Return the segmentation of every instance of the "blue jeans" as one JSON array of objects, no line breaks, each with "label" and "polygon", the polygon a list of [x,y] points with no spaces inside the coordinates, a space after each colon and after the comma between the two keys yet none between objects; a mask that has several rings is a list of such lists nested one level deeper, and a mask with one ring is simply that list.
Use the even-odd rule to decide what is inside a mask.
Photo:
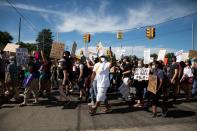
[{"label": "blue jeans", "polygon": [[91,86],[90,91],[91,101],[94,101],[95,97],[96,99],[97,93],[97,81],[95,79],[92,84],[92,88]]},{"label": "blue jeans", "polygon": [[197,79],[195,78],[194,77],[192,88],[192,95],[196,95],[197,82]]}]

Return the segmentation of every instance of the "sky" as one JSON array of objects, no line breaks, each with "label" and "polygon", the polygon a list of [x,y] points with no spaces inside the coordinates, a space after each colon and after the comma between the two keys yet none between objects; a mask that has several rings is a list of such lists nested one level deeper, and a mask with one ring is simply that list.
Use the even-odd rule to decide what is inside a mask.
[{"label": "sky", "polygon": [[[197,48],[197,0],[0,0],[0,30],[9,32],[14,38],[13,43],[17,42],[18,36],[18,25],[20,16],[8,2],[11,2],[28,21],[28,22],[22,17],[21,36],[21,41],[26,42],[34,43],[39,32],[44,28],[49,28],[53,33],[54,42],[58,40],[66,45],[68,50],[71,49],[74,40],[78,45],[78,49],[84,47],[83,38],[84,33],[91,33],[91,39],[89,46],[95,47],[98,42],[102,42],[105,47],[124,47],[144,47],[154,49],[159,49],[180,50],[189,51],[192,47],[192,22],[194,23],[195,49]],[[156,37],[150,40],[146,38],[145,30],[147,26],[154,26],[156,30]],[[115,34],[119,31],[123,31],[123,39],[118,41]],[[134,49],[138,51],[138,48]]]}]

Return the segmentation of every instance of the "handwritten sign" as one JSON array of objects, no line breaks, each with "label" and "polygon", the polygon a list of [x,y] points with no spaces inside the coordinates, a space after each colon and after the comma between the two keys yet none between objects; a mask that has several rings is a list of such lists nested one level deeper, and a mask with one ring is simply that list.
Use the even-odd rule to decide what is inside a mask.
[{"label": "handwritten sign", "polygon": [[155,75],[149,75],[149,82],[147,90],[153,93],[154,94],[156,94],[157,90],[157,76]]},{"label": "handwritten sign", "polygon": [[62,58],[64,51],[64,44],[62,43],[57,42],[53,42],[51,50],[50,55],[51,58],[60,59]]},{"label": "handwritten sign", "polygon": [[164,61],[166,50],[162,49],[159,51],[158,58],[157,60],[159,61],[160,60]]},{"label": "handwritten sign", "polygon": [[15,53],[17,48],[21,47],[19,46],[21,45],[11,44],[13,43],[9,43],[5,46],[4,51],[7,51]]},{"label": "handwritten sign", "polygon": [[150,62],[150,49],[146,49],[148,50],[144,50],[144,64],[149,64]]},{"label": "handwritten sign", "polygon": [[197,58],[197,50],[190,50],[189,53],[189,58],[195,58],[193,57]]},{"label": "handwritten sign", "polygon": [[20,65],[24,65],[28,63],[28,50],[25,48],[17,48],[16,51],[16,60],[18,67]]},{"label": "handwritten sign", "polygon": [[175,52],[176,59],[177,58],[176,62],[179,62],[184,61],[183,58],[183,50],[179,50],[181,51]]},{"label": "handwritten sign", "polygon": [[149,76],[149,74],[150,68],[136,68],[135,71],[134,75],[134,79],[140,81],[144,80],[148,80]]}]

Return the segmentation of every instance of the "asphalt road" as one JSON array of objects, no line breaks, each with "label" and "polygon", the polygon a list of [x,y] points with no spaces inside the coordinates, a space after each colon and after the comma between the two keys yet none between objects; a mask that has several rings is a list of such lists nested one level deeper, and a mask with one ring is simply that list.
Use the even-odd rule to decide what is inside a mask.
[{"label": "asphalt road", "polygon": [[80,102],[76,99],[78,98],[74,96],[72,98],[73,101],[68,105],[61,105],[57,103],[58,92],[52,92],[54,93],[53,97],[49,99],[45,98],[40,99],[40,104],[36,105],[30,104],[24,107],[19,107],[15,102],[11,102],[4,104],[0,106],[0,131],[26,131],[30,130],[35,131],[50,131],[81,130],[105,130],[120,131],[124,130],[129,131],[139,131],[143,130],[150,131],[167,131],[165,130],[174,131],[196,131],[197,127],[197,100],[193,98],[192,102],[185,102],[184,100],[180,100],[175,104],[169,104],[170,106],[167,118],[160,117],[152,118],[150,111],[143,109],[135,109],[127,105],[124,101],[118,100],[110,100],[112,112],[108,114],[102,114],[101,111],[102,107],[98,110],[98,114],[94,116],[90,116],[88,112],[88,107],[86,103]]}]

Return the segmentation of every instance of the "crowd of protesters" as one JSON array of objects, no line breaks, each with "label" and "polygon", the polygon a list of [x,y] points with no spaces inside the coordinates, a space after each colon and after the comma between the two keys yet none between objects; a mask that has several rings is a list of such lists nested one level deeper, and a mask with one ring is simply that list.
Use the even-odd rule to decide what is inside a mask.
[{"label": "crowd of protesters", "polygon": [[[153,117],[157,117],[157,107],[159,102],[162,98],[162,112],[165,116],[167,112],[167,107],[166,103],[169,97],[169,92],[172,91],[173,100],[176,101],[180,94],[180,90],[185,90],[185,99],[189,100],[196,95],[197,79],[197,59],[193,58],[185,61],[176,62],[176,57],[172,57],[172,62],[166,65],[161,61],[155,61],[148,64],[143,64],[143,59],[133,60],[126,56],[116,62],[108,60],[104,53],[100,53],[97,58],[91,59],[84,57],[78,58],[70,55],[70,52],[65,51],[61,59],[57,60],[48,58],[45,57],[42,51],[40,52],[41,58],[36,58],[30,55],[28,65],[18,66],[14,56],[7,56],[5,52],[1,51],[0,58],[0,78],[1,94],[7,96],[12,94],[13,98],[17,101],[19,100],[19,87],[24,87],[24,97],[23,102],[18,106],[23,106],[27,105],[29,96],[33,95],[34,99],[34,104],[39,103],[39,97],[45,96],[49,97],[52,95],[52,91],[56,86],[59,90],[59,101],[62,101],[68,104],[68,103],[72,102],[71,95],[73,90],[77,88],[79,92],[78,100],[80,101],[85,100],[88,104],[90,108],[89,113],[93,116],[102,102],[105,106],[104,112],[110,112],[110,105],[108,101],[107,94],[108,90],[114,90],[118,91],[120,88],[124,88],[128,89],[128,95],[126,97],[122,94],[121,98],[127,100],[133,100],[133,108],[144,108],[147,104],[151,103],[153,115]],[[147,90],[149,80],[134,80],[135,68],[150,68],[150,74],[157,76],[157,90],[155,94]]]}]

